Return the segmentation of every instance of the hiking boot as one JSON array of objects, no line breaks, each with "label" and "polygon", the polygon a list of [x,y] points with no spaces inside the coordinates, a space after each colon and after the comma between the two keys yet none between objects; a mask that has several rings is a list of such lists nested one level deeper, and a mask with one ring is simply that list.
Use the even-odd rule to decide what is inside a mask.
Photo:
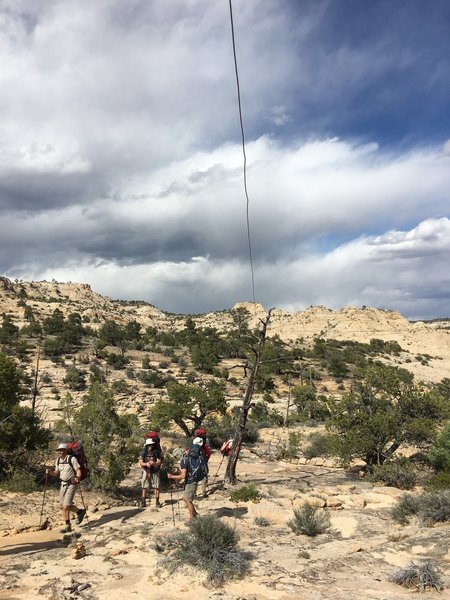
[{"label": "hiking boot", "polygon": [[156,508],[161,508],[162,506],[161,502],[158,500],[156,502]]},{"label": "hiking boot", "polygon": [[138,504],[139,507],[142,508],[146,508],[147,504],[146,505],[146,501],[145,499],[141,499]]},{"label": "hiking boot", "polygon": [[77,513],[76,522],[77,524],[81,524],[86,514],[86,510],[84,509],[79,509]]},{"label": "hiking boot", "polygon": [[66,525],[63,529],[60,530],[60,533],[68,533],[72,532],[72,529],[70,525]]}]

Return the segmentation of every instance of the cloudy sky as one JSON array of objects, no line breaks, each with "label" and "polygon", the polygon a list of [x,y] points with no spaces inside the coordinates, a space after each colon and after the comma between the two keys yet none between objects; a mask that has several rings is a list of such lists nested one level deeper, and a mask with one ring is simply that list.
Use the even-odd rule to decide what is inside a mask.
[{"label": "cloudy sky", "polygon": [[[145,300],[167,311],[187,313],[226,309],[238,301],[253,299],[243,180],[243,162],[228,0],[0,0],[0,273],[11,278],[87,282],[96,291],[114,298]],[[411,319],[450,316],[450,1],[440,0],[232,0],[246,148],[249,220],[256,302],[293,311],[319,304],[332,308],[367,305],[398,310]]]}]

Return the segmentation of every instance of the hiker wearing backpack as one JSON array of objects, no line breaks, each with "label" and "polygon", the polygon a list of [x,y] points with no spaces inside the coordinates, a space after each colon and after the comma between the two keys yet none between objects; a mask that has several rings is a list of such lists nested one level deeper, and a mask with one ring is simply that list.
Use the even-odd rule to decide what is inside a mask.
[{"label": "hiker wearing backpack", "polygon": [[168,479],[185,483],[183,498],[189,513],[189,520],[195,519],[198,514],[193,503],[196,495],[198,484],[206,478],[206,462],[202,450],[203,440],[198,437],[194,439],[192,447],[189,449],[188,454],[183,457],[180,462],[180,473],[176,475],[168,473]]},{"label": "hiker wearing backpack", "polygon": [[159,442],[159,437],[157,442],[155,438],[151,437],[146,439],[144,448],[140,454],[139,463],[143,471],[142,475],[141,484],[142,489],[141,496],[141,507],[146,507],[146,498],[148,490],[153,490],[156,502],[156,507],[159,508],[162,506],[160,502],[160,470],[163,459],[163,454]]},{"label": "hiker wearing backpack", "polygon": [[202,442],[201,446],[201,450],[203,454],[205,462],[206,475],[200,484],[199,495],[205,498],[207,494],[208,477],[209,471],[208,463],[212,453],[207,437],[207,433],[205,429],[201,428],[197,428],[194,432],[194,436],[197,438],[201,438]]},{"label": "hiker wearing backpack", "polygon": [[81,524],[86,514],[86,509],[78,509],[74,503],[74,499],[76,488],[83,476],[81,467],[76,457],[68,453],[68,449],[66,444],[59,444],[57,449],[58,457],[56,460],[54,470],[46,469],[46,475],[60,476],[61,484],[59,498],[60,504],[62,508],[65,522],[65,526],[60,533],[67,533],[72,531],[70,517],[71,512],[77,514],[76,523]]},{"label": "hiker wearing backpack", "polygon": [[227,439],[229,440],[224,441],[220,449],[221,454],[225,457],[228,457],[231,453],[232,446],[234,441],[233,438]]}]

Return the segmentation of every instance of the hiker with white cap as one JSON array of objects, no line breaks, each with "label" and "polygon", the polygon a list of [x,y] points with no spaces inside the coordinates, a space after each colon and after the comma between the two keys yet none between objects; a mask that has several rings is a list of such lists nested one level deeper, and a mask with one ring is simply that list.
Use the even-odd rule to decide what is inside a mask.
[{"label": "hiker with white cap", "polygon": [[156,507],[159,508],[162,506],[160,502],[160,470],[163,459],[163,453],[158,443],[152,438],[146,438],[145,445],[140,455],[139,464],[143,470],[142,474],[141,485],[142,488],[140,506],[145,508],[146,504],[147,491],[153,490],[156,502]]},{"label": "hiker with white cap", "polygon": [[82,476],[81,467],[76,457],[68,454],[67,444],[59,444],[57,449],[58,457],[56,460],[54,470],[46,469],[46,473],[55,476],[59,476],[61,480],[61,484],[59,498],[60,504],[63,510],[63,514],[65,522],[65,526],[60,533],[67,533],[72,531],[70,519],[70,512],[77,514],[76,523],[80,525],[86,514],[86,509],[78,509],[74,503],[74,499],[76,488]]},{"label": "hiker with white cap", "polygon": [[180,461],[180,474],[168,474],[168,478],[185,484],[183,499],[188,510],[190,522],[196,518],[198,513],[193,503],[197,491],[198,483],[204,480],[207,474],[207,470],[206,461],[202,449],[203,442],[202,438],[198,437],[193,440],[193,444],[186,455]]}]

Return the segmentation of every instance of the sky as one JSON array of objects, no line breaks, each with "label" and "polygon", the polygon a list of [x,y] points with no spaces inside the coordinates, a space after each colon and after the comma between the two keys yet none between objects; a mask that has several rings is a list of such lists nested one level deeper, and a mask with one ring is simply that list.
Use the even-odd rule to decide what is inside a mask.
[{"label": "sky", "polygon": [[168,312],[193,314],[227,309],[244,300],[293,312],[318,304],[333,309],[363,305],[399,311],[411,320],[450,317],[450,1],[444,0],[232,0],[245,146],[248,205],[244,189],[243,154],[228,0],[0,0],[0,273],[12,279],[83,282],[112,299],[144,300]]}]

